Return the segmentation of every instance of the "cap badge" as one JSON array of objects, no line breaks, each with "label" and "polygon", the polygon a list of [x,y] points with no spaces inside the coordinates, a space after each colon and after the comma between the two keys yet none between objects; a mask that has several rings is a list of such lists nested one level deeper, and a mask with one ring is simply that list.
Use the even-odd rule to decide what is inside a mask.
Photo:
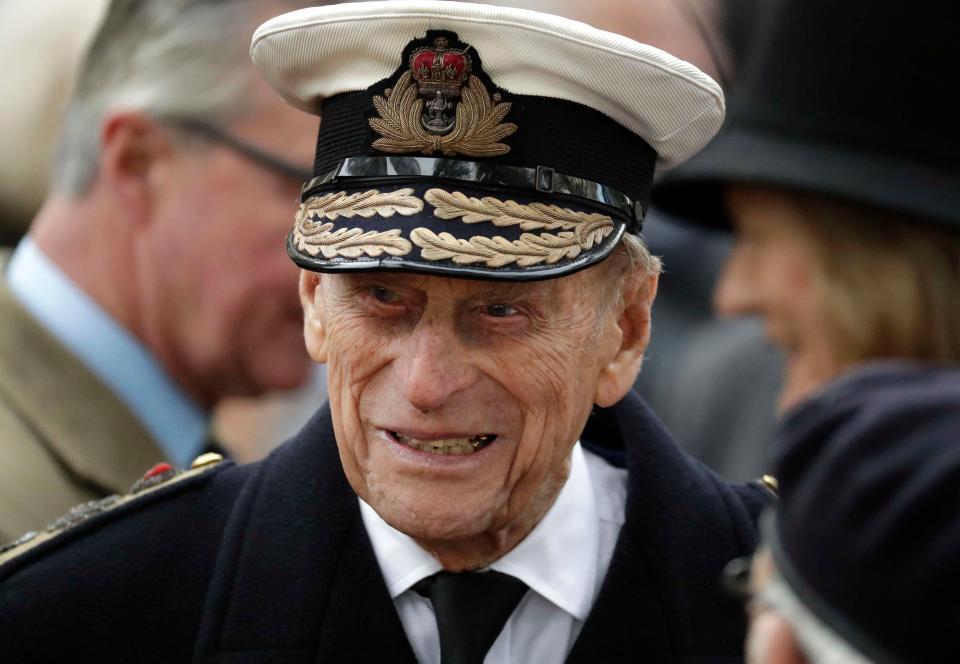
[{"label": "cap badge", "polygon": [[512,105],[503,101],[499,93],[490,94],[481,80],[472,73],[472,61],[467,49],[449,48],[448,38],[440,36],[435,38],[432,46],[418,48],[410,54],[408,70],[403,72],[393,88],[386,89],[383,96],[374,96],[373,101],[379,117],[369,119],[370,126],[382,137],[373,142],[373,148],[390,153],[419,152],[428,156],[438,151],[445,155],[459,154],[476,157],[492,157],[509,153],[510,147],[500,141],[514,133],[517,127],[514,123],[502,122]]}]

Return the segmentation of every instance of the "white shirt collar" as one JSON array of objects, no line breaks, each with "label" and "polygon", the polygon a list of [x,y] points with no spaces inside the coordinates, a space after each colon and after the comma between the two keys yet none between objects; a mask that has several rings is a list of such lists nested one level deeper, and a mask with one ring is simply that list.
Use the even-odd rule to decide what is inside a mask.
[{"label": "white shirt collar", "polygon": [[9,262],[6,277],[9,289],[33,316],[112,390],[137,418],[173,463],[186,468],[201,449],[206,435],[207,417],[203,410],[180,389],[150,352],[142,344],[71,280],[27,236],[20,243]]},{"label": "white shirt collar", "polygon": [[[500,559],[491,564],[490,568],[518,578],[539,594],[578,620],[585,620],[592,604],[596,583],[598,551],[598,520],[593,490],[584,454],[578,441],[572,451],[570,473],[556,500],[542,520],[520,544]],[[419,581],[442,569],[439,563],[411,538],[390,526],[366,503],[360,499],[361,515],[391,597],[395,599]]]}]

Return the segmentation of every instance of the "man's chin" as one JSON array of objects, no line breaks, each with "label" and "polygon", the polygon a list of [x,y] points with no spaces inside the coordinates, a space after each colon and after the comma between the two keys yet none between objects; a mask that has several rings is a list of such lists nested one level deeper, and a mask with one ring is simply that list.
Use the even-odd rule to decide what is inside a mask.
[{"label": "man's chin", "polygon": [[378,514],[392,527],[425,545],[431,542],[453,542],[473,539],[482,534],[489,528],[490,518],[488,513],[473,514],[465,510],[435,509],[424,509],[422,505],[406,509],[401,502],[392,501],[389,505],[371,505]]}]

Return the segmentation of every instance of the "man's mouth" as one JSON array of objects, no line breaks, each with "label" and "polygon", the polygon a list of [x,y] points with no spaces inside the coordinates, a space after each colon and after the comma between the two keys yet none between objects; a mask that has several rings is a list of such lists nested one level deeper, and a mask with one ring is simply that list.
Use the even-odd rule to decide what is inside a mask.
[{"label": "man's mouth", "polygon": [[470,437],[463,437],[423,440],[390,431],[390,435],[401,444],[425,452],[442,455],[461,455],[472,454],[487,446],[498,437],[494,434],[483,434]]}]

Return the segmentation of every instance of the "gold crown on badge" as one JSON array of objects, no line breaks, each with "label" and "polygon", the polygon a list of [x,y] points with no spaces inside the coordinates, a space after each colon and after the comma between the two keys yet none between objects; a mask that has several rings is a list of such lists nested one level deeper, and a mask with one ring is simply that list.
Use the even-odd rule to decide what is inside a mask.
[{"label": "gold crown on badge", "polygon": [[461,49],[450,47],[448,37],[436,36],[432,46],[419,47],[410,54],[408,68],[391,88],[372,98],[379,117],[369,119],[370,127],[382,137],[374,141],[373,148],[393,154],[415,152],[429,155],[438,152],[448,156],[459,154],[477,157],[492,157],[509,153],[510,147],[500,141],[517,131],[517,125],[502,121],[510,110],[511,103],[502,101],[500,93],[490,94],[482,81],[472,73],[472,60],[468,52],[469,46]]}]

